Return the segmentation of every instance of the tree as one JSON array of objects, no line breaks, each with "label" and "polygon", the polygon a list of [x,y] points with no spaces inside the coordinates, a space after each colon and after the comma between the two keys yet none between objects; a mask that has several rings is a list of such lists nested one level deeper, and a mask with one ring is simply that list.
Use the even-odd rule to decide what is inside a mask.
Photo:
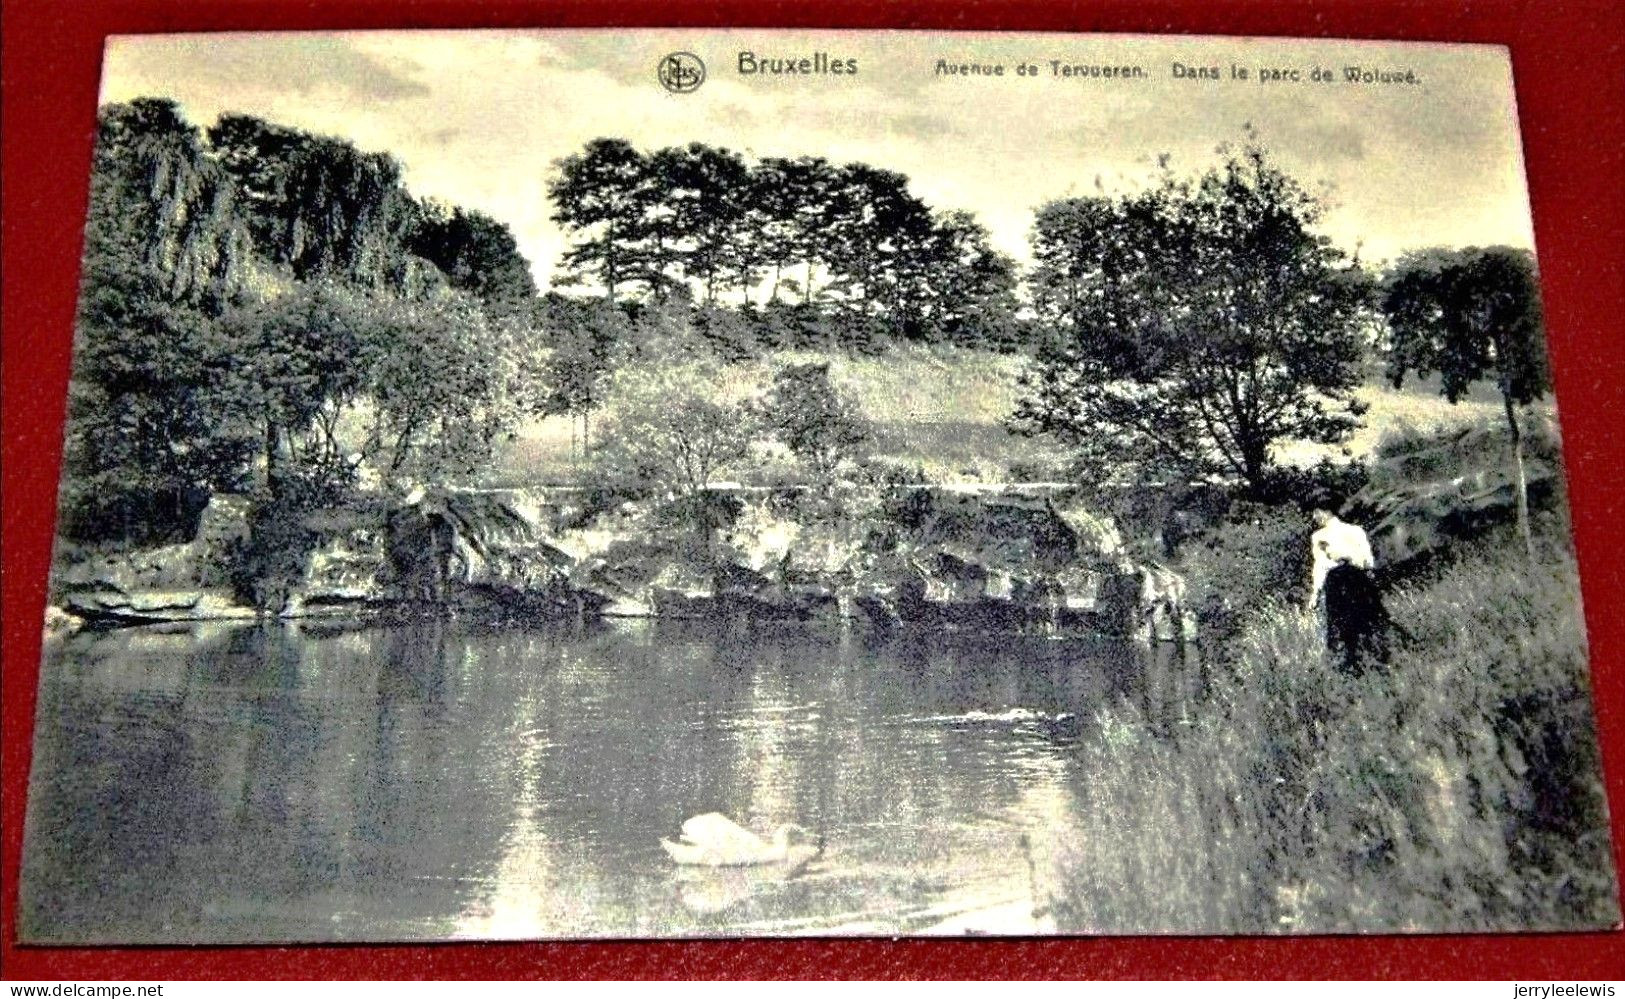
[{"label": "tree", "polygon": [[[1014,263],[991,247],[986,230],[965,212],[936,212],[908,190],[908,177],[860,162],[836,166],[818,157],[766,158],[752,163],[733,151],[696,142],[643,154],[620,138],[590,141],[581,153],[560,160],[548,190],[555,203],[554,219],[574,235],[564,259],[569,281],[600,284],[612,300],[628,287],[661,304],[678,298],[700,303],[703,322],[728,340],[736,329],[759,332],[727,343],[735,353],[747,353],[764,326],[784,334],[766,339],[810,341],[819,333],[826,344],[861,348],[881,337],[1012,346],[1018,326]],[[739,325],[718,309],[723,293],[739,290]],[[800,299],[800,309],[779,308],[786,290]],[[760,288],[764,322],[752,294]]]},{"label": "tree", "polygon": [[787,365],[778,371],[768,392],[757,408],[763,425],[775,436],[823,482],[830,481],[843,461],[857,459],[860,450],[872,437],[870,427],[850,401],[842,397],[830,380],[828,362]]},{"label": "tree", "polygon": [[623,139],[598,138],[588,143],[584,152],[564,158],[556,164],[557,172],[548,185],[548,193],[554,204],[552,220],[580,234],[579,240],[564,254],[563,265],[573,281],[593,280],[603,287],[607,298],[614,300],[620,287],[635,275],[644,263],[642,249],[647,233],[644,222],[649,184],[649,160]]},{"label": "tree", "polygon": [[337,432],[339,419],[362,395],[378,344],[355,297],[337,284],[298,284],[289,293],[233,310],[221,320],[230,356],[236,359],[224,376],[233,416],[257,426],[262,446],[266,492],[273,501],[281,497],[290,480],[320,479],[320,485],[335,484],[349,470]]},{"label": "tree", "polygon": [[781,161],[786,185],[792,193],[779,207],[788,212],[783,233],[789,241],[778,244],[786,250],[785,264],[798,256],[802,263],[803,277],[800,286],[803,305],[811,305],[817,292],[816,277],[819,268],[828,268],[829,260],[824,248],[825,227],[835,210],[832,199],[838,181],[836,169],[821,157],[801,157],[791,161]]},{"label": "tree", "polygon": [[1152,189],[1114,201],[1100,198],[1051,203],[1040,209],[1033,242],[1040,272],[1034,297],[1056,325],[1026,380],[1012,425],[1024,433],[1052,432],[1078,445],[1084,464],[1102,475],[1132,464],[1144,471],[1237,476],[1256,493],[1270,472],[1272,444],[1285,438],[1335,443],[1347,438],[1364,407],[1352,396],[1360,378],[1359,322],[1371,293],[1361,270],[1314,230],[1322,205],[1270,162],[1265,150],[1250,137],[1245,147],[1192,183],[1167,175]]},{"label": "tree", "polygon": [[1532,558],[1533,544],[1529,521],[1523,437],[1517,409],[1545,396],[1551,388],[1537,275],[1533,257],[1526,251],[1502,246],[1456,250],[1430,250],[1402,259],[1389,276],[1382,302],[1393,335],[1387,373],[1397,388],[1409,372],[1424,377],[1436,370],[1441,376],[1441,393],[1452,403],[1457,403],[1473,383],[1493,380],[1500,393],[1514,453],[1518,528]]},{"label": "tree", "polygon": [[923,271],[921,337],[934,341],[947,341],[967,346],[1007,349],[1014,347],[1017,339],[1016,267],[1012,259],[992,248],[987,231],[968,212],[938,213],[922,254],[929,265]]},{"label": "tree", "polygon": [[495,314],[512,315],[523,310],[538,292],[528,262],[518,249],[516,241],[508,226],[480,212],[430,201],[422,205],[407,238],[407,244],[413,253],[433,264],[445,274],[452,287],[472,294]]},{"label": "tree", "polygon": [[495,442],[513,426],[518,413],[521,369],[516,357],[515,335],[501,319],[488,316],[478,300],[462,296],[447,296],[424,302],[385,300],[374,303],[367,325],[370,359],[363,377],[373,419],[359,457],[374,462],[387,480],[409,473],[419,480],[473,473],[489,459]]},{"label": "tree", "polygon": [[229,178],[208,156],[200,136],[170,101],[143,99],[102,108],[93,164],[65,443],[63,490],[64,528],[74,537],[153,541],[184,533],[188,520],[211,490],[235,487],[252,445],[228,422],[218,374],[231,362],[218,330],[218,313],[256,281],[250,236]]},{"label": "tree", "polygon": [[726,401],[721,369],[712,361],[625,367],[616,374],[609,419],[611,425],[596,456],[599,465],[618,477],[665,488],[683,496],[691,496],[706,488],[719,474],[748,456],[755,437],[754,422],[746,406]]},{"label": "tree", "polygon": [[745,237],[740,251],[750,265],[764,263],[772,267],[766,302],[778,303],[781,288],[785,286],[785,271],[804,256],[804,249],[800,243],[801,231],[800,215],[807,193],[807,186],[801,182],[796,161],[769,157],[751,167],[745,200],[749,214]]},{"label": "tree", "polygon": [[295,279],[342,280],[366,287],[422,295],[444,281],[442,276],[409,251],[406,243],[420,210],[401,183],[401,165],[389,154],[364,152],[341,139],[316,135],[242,115],[224,115],[208,133],[214,154],[221,166],[235,178],[260,253],[288,269]]},{"label": "tree", "polygon": [[99,116],[66,438],[65,528],[77,538],[147,542],[182,536],[212,491],[249,488],[257,454],[264,463],[264,506],[292,509],[347,482],[360,463],[377,460],[387,472],[465,472],[489,454],[491,442],[511,420],[520,353],[507,302],[521,312],[535,287],[505,225],[473,211],[417,203],[400,184],[400,166],[386,156],[242,115],[224,115],[205,139],[170,100],[140,99],[103,108]]},{"label": "tree", "polygon": [[[578,300],[551,293],[539,305],[536,311],[544,351],[533,380],[540,388],[530,405],[541,416],[564,415],[581,421],[582,453],[590,453],[591,437],[590,415],[602,405],[617,354],[631,346],[631,323],[622,307],[606,300]],[[572,424],[572,451],[576,443]]]},{"label": "tree", "polygon": [[750,285],[751,276],[737,247],[742,243],[740,225],[745,216],[744,199],[748,193],[748,168],[736,153],[694,142],[680,149],[662,150],[652,158],[660,173],[662,208],[669,209],[672,233],[679,245],[675,261],[684,279],[697,287],[706,303],[714,302],[718,289],[729,284]]},{"label": "tree", "polygon": [[1158,247],[1161,230],[1158,199],[1150,196],[1117,199],[1101,196],[1063,199],[1047,203],[1036,211],[1031,241],[1035,263],[1028,282],[1035,313],[1041,325],[1049,331],[1052,346],[1072,346],[1115,371],[1135,355],[1135,330],[1142,317],[1130,315],[1137,305],[1134,285],[1144,269],[1162,264],[1147,256]]},{"label": "tree", "polygon": [[841,167],[832,180],[822,221],[826,241],[822,253],[832,277],[826,291],[840,292],[849,308],[861,316],[880,315],[888,304],[895,309],[906,294],[904,270],[916,262],[906,254],[930,228],[929,210],[908,192],[906,176],[857,162]]}]

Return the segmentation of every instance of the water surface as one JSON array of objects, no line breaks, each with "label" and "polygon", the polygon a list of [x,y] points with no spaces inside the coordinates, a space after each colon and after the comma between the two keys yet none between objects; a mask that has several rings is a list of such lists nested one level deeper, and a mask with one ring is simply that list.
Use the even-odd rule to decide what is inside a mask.
[{"label": "water surface", "polygon": [[[1121,643],[1027,637],[903,633],[889,637],[787,626],[633,622],[575,628],[495,627],[436,620],[406,625],[276,623],[84,632],[51,644],[43,670],[20,915],[24,939],[37,942],[212,942],[919,932],[963,912],[1042,904],[1054,856],[1088,819],[1076,747],[1099,734],[1089,721],[1105,706],[1172,726],[1196,679],[1183,667]],[[825,854],[798,875],[762,867],[718,872],[675,867],[657,845],[688,816],[717,810],[760,832],[794,821],[825,841]]]}]

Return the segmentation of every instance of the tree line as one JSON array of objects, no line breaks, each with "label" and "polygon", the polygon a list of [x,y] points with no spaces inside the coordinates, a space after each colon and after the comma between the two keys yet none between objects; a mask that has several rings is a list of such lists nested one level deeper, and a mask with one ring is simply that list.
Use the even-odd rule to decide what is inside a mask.
[{"label": "tree line", "polygon": [[387,479],[467,474],[487,462],[498,439],[527,413],[578,418],[583,446],[622,369],[668,365],[699,348],[726,360],[777,344],[859,350],[897,338],[1023,350],[1032,356],[1011,429],[1050,435],[1074,450],[1084,480],[1217,476],[1267,491],[1275,445],[1288,438],[1336,445],[1358,425],[1363,407],[1356,393],[1380,353],[1392,380],[1438,371],[1453,402],[1478,380],[1498,385],[1516,442],[1519,407],[1546,393],[1548,383],[1533,261],[1507,248],[1420,252],[1377,274],[1317,233],[1325,206],[1275,165],[1253,135],[1204,174],[1180,177],[1169,170],[1139,192],[1055,199],[1036,209],[1025,281],[968,214],[933,210],[909,191],[907,177],[865,164],[743,156],[699,143],[644,152],[619,139],[597,139],[557,163],[547,185],[557,220],[572,237],[562,279],[587,294],[539,293],[508,226],[479,212],[412,196],[393,157],[244,115],[226,114],[206,131],[189,124],[171,101],[145,99],[103,108],[93,173],[64,484],[68,535],[131,537],[174,529],[211,491],[255,489],[273,506],[307,506],[371,473]]},{"label": "tree line", "polygon": [[557,221],[574,240],[562,260],[563,284],[593,287],[610,299],[684,297],[706,305],[730,305],[751,318],[770,310],[820,324],[835,346],[881,338],[969,343],[1007,343],[1016,335],[1015,262],[990,246],[987,230],[966,212],[934,210],[909,191],[907,177],[863,163],[834,164],[820,157],[746,159],[732,150],[699,143],[644,152],[622,139],[600,138],[560,162],[547,187]]}]

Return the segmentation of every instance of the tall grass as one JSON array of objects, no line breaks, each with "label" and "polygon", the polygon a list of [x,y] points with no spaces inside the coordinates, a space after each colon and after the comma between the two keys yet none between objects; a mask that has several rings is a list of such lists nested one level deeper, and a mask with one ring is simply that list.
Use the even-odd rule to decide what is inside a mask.
[{"label": "tall grass", "polygon": [[1562,539],[1550,539],[1532,565],[1510,534],[1481,538],[1436,576],[1392,594],[1389,607],[1405,634],[1385,668],[1347,677],[1326,658],[1319,629],[1308,614],[1278,604],[1258,614],[1213,660],[1211,689],[1190,727],[1167,738],[1119,717],[1103,719],[1107,735],[1085,750],[1098,823],[1079,836],[1066,862],[1056,916],[1072,931],[1290,931],[1559,929],[1608,925],[1619,917],[1591,707],[1575,565]]}]

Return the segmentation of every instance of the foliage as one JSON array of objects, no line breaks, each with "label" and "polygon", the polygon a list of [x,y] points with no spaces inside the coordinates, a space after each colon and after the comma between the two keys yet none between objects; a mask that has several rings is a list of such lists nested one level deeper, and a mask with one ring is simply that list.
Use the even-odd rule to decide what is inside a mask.
[{"label": "foliage", "polygon": [[509,323],[487,315],[476,303],[457,297],[447,297],[425,302],[386,300],[372,302],[374,340],[368,352],[365,386],[372,413],[371,426],[356,456],[377,466],[387,479],[406,474],[417,481],[470,475],[490,459],[494,446],[512,427],[522,410],[518,330]]},{"label": "foliage", "polygon": [[[1510,437],[1503,421],[1482,417],[1443,427],[1417,427],[1403,425],[1385,428],[1365,466],[1371,486],[1380,489],[1404,488],[1420,482],[1450,480],[1475,474],[1504,464]],[[1561,440],[1554,414],[1547,414],[1544,418],[1531,420],[1522,428],[1527,455],[1557,468],[1562,462]]]},{"label": "foliage", "polygon": [[589,142],[583,152],[560,160],[546,190],[555,207],[552,220],[579,234],[561,262],[568,279],[579,282],[594,281],[603,287],[612,301],[625,282],[650,281],[644,270],[644,212],[647,159],[625,140],[602,138]]},{"label": "foliage", "polygon": [[1321,509],[1336,511],[1367,486],[1371,476],[1370,467],[1363,461],[1336,461],[1324,456],[1316,464],[1307,467],[1279,466],[1270,469],[1257,492],[1259,503],[1275,506],[1293,506],[1303,512]]},{"label": "foliage", "polygon": [[248,116],[226,114],[208,133],[218,163],[238,184],[258,253],[286,267],[296,279],[332,279],[419,295],[445,281],[444,275],[412,254],[406,242],[421,210],[401,184],[401,165],[388,154],[363,152],[341,139],[315,135]]},{"label": "foliage", "polygon": [[[236,362],[228,378],[235,409],[260,427],[269,484],[275,490],[284,465],[291,463],[304,474],[340,481],[365,463],[373,466],[386,478],[469,472],[489,455],[495,438],[510,426],[517,410],[514,398],[517,367],[502,325],[455,296],[422,303],[367,296],[334,284],[306,283],[285,295],[229,313],[223,321]],[[346,421],[364,412],[370,416],[364,434],[346,433]]]},{"label": "foliage", "polygon": [[1187,599],[1197,615],[1200,634],[1214,648],[1220,647],[1270,604],[1302,597],[1309,579],[1308,541],[1312,529],[1307,513],[1292,507],[1273,507],[1250,503],[1236,505],[1221,523],[1184,546],[1177,566],[1189,585]]},{"label": "foliage", "polygon": [[[102,108],[93,174],[67,438],[63,521],[75,537],[111,540],[168,537],[194,518],[199,496],[215,490],[241,491],[259,478],[268,501],[288,502],[295,483],[313,479],[339,488],[353,481],[361,463],[381,461],[385,474],[465,471],[488,454],[493,441],[511,421],[518,354],[515,324],[492,307],[530,294],[528,269],[501,223],[453,207],[420,205],[400,184],[400,165],[344,143],[240,115],[224,115],[206,136],[185,121],[172,101],[144,99]],[[455,287],[478,296],[488,317]]]},{"label": "foliage", "polygon": [[1551,389],[1537,276],[1531,254],[1506,247],[1453,251],[1431,250],[1403,259],[1389,276],[1383,302],[1394,337],[1387,370],[1396,388],[1410,371],[1424,377],[1435,370],[1441,374],[1441,393],[1455,404],[1475,381],[1493,380],[1502,394],[1506,422],[1511,433],[1518,478],[1518,518],[1526,545],[1532,551],[1521,426],[1516,409],[1544,396]]},{"label": "foliage", "polygon": [[764,426],[807,466],[818,481],[829,482],[842,463],[862,459],[861,449],[873,437],[866,423],[849,399],[843,397],[831,382],[827,363],[790,364],[778,370],[766,395],[757,408]]},{"label": "foliage", "polygon": [[104,108],[99,117],[86,232],[86,293],[122,277],[150,283],[143,293],[210,312],[251,283],[253,246],[243,204],[232,178],[211,155],[199,131],[185,121],[173,101],[144,99]]},{"label": "foliage", "polygon": [[328,474],[308,474],[295,470],[282,477],[277,495],[260,494],[250,509],[247,538],[234,543],[226,560],[226,573],[236,599],[245,605],[274,613],[281,612],[305,576],[307,561],[320,542],[320,535],[308,524],[309,515],[320,506],[340,501],[345,483],[335,482]]},{"label": "foliage", "polygon": [[255,444],[218,416],[226,408],[221,381],[232,360],[216,318],[222,308],[252,282],[251,245],[227,177],[208,159],[199,137],[169,101],[145,100],[104,109],[93,170],[64,455],[63,524],[71,537],[87,539],[145,539],[166,537],[186,522],[196,494],[241,485],[244,462]]},{"label": "foliage", "polygon": [[437,202],[423,202],[405,241],[411,251],[436,266],[444,274],[452,287],[471,294],[495,314],[509,316],[523,311],[537,295],[536,284],[508,226],[483,213]]},{"label": "foliage", "polygon": [[1285,438],[1337,444],[1352,431],[1363,408],[1352,394],[1360,379],[1361,317],[1369,292],[1363,273],[1313,230],[1323,206],[1270,162],[1264,148],[1252,141],[1193,183],[1167,176],[1153,189],[1118,199],[1101,197],[1049,203],[1040,212],[1033,239],[1039,267],[1033,279],[1035,306],[1053,325],[1053,334],[1026,378],[1028,393],[1018,406],[1012,425],[1026,433],[1053,433],[1076,446],[1085,462],[1102,473],[1136,466],[1152,475],[1234,475],[1256,490],[1271,468],[1271,445]]},{"label": "foliage", "polygon": [[631,318],[612,301],[573,299],[549,292],[533,309],[543,349],[534,371],[528,373],[532,388],[528,401],[530,409],[540,415],[565,415],[582,420],[583,450],[590,441],[590,415],[602,405],[607,385],[617,359],[634,344]]},{"label": "foliage", "polygon": [[1382,303],[1393,333],[1387,371],[1397,389],[1410,372],[1422,378],[1436,371],[1442,376],[1441,393],[1453,403],[1461,399],[1474,381],[1492,380],[1513,405],[1526,405],[1545,396],[1551,387],[1535,263],[1528,252],[1505,247],[1423,251],[1404,258],[1387,278]]},{"label": "foliage", "polygon": [[[987,231],[964,212],[935,212],[909,192],[906,176],[859,163],[837,166],[819,158],[767,158],[752,164],[732,151],[697,143],[643,153],[622,140],[602,138],[558,162],[548,188],[557,221],[576,237],[562,262],[571,282],[596,285],[613,301],[627,291],[658,300],[681,295],[710,307],[737,291],[739,313],[757,319],[757,307],[770,314],[756,336],[771,343],[805,342],[813,328],[831,344],[862,347],[876,336],[1009,346],[1017,337],[1014,263],[991,247]],[[799,299],[800,311],[785,312],[786,298]],[[739,340],[750,332],[744,327],[726,339]]]},{"label": "foliage", "polygon": [[627,483],[646,483],[684,496],[701,490],[749,455],[757,431],[749,409],[741,403],[726,402],[720,388],[721,370],[714,362],[698,361],[689,364],[626,368],[616,373],[607,431],[594,459],[602,479]]},{"label": "foliage", "polygon": [[361,328],[367,318],[355,298],[340,288],[323,284],[300,285],[288,294],[233,310],[221,320],[229,357],[236,359],[221,377],[226,390],[225,419],[235,417],[258,426],[263,449],[266,483],[273,494],[280,488],[284,462],[291,459],[299,468],[322,468],[335,475],[346,459],[337,433],[339,417],[357,400],[363,389],[365,368],[374,353],[374,331]]}]

